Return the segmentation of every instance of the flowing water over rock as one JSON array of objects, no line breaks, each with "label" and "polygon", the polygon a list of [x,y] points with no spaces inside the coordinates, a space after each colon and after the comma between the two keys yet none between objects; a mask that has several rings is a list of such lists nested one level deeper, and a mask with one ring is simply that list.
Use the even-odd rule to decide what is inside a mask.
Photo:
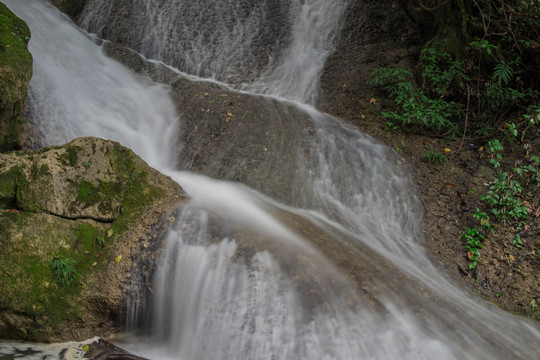
[{"label": "flowing water over rock", "polygon": [[[294,166],[291,196],[284,205],[239,183],[221,181],[191,172],[192,168],[176,169],[173,159],[183,151],[173,149],[177,137],[178,119],[166,88],[139,77],[106,56],[90,37],[53,9],[40,1],[4,0],[7,5],[30,25],[33,35],[30,45],[35,61],[35,76],[31,83],[30,111],[41,127],[41,145],[65,142],[74,137],[90,135],[114,139],[129,147],[155,167],[176,179],[192,199],[181,210],[180,222],[170,232],[155,278],[153,296],[134,298],[129,325],[133,332],[126,336],[124,345],[137,353],[155,359],[433,359],[538,359],[539,325],[504,312],[455,287],[431,265],[422,248],[420,228],[422,211],[406,166],[396,154],[340,120],[301,103],[293,103],[303,117],[273,115],[276,123],[298,121],[296,128],[310,128],[293,153],[280,154],[290,160],[283,165],[283,172]],[[321,65],[332,46],[332,37],[339,31],[339,10],[324,7],[324,1],[290,1],[274,2],[218,2],[237,15],[224,15],[216,26],[240,19],[254,19],[237,26],[244,36],[258,33],[266,6],[287,17],[278,35],[265,44],[284,44],[272,49],[275,59],[244,88],[306,102],[317,96],[309,81],[290,94],[279,87],[292,78],[286,71],[303,62],[301,57],[315,50]],[[146,37],[170,31],[171,40],[175,45],[175,30],[187,14],[208,14],[221,9],[211,1],[139,1],[119,9],[138,14],[136,19],[156,19],[156,23],[140,23]],[[149,39],[147,43],[158,47],[145,55],[156,56],[187,72],[233,81],[223,66],[231,57],[214,53],[208,62],[191,60],[202,67],[194,70],[186,59],[174,64],[173,52],[164,57],[169,47]],[[92,11],[101,11],[99,18],[119,15],[113,10],[123,2],[92,0],[82,23],[92,28]],[[181,38],[199,52],[202,40],[216,35],[185,31]],[[237,58],[249,60],[252,42],[245,40],[225,46],[243,54]],[[310,19],[328,32],[324,35],[312,36],[299,19]],[[301,66],[292,72],[301,79],[316,79],[318,70]],[[124,37],[141,44],[145,42],[127,27]],[[162,13],[181,17],[165,26]],[[213,39],[211,43],[231,40],[225,32],[225,38]],[[185,9],[180,15],[171,9]]]},{"label": "flowing water over rock", "polygon": [[318,88],[318,79],[326,58],[332,50],[333,42],[339,32],[341,19],[349,0],[272,0],[252,1],[248,0],[202,1],[170,0],[166,1],[148,0],[137,0],[128,2],[120,0],[90,0],[81,17],[81,26],[90,32],[135,49],[149,58],[163,61],[187,73],[230,83],[242,84],[245,90],[274,95],[304,102],[313,102]]}]

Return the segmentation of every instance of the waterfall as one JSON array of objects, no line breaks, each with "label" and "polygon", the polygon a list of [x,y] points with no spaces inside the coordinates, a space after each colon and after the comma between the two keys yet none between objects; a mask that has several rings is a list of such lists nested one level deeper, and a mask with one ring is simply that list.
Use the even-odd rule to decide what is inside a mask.
[{"label": "waterfall", "polygon": [[318,87],[319,76],[327,56],[331,53],[334,41],[340,30],[340,21],[350,0],[263,0],[259,1],[241,0],[202,1],[174,0],[163,1],[151,0],[137,0],[129,2],[113,0],[90,0],[81,17],[81,26],[88,31],[118,42],[134,49],[150,58],[162,61],[187,73],[230,83],[240,83],[240,87],[248,91],[278,96],[306,103],[314,103]]},{"label": "waterfall", "polygon": [[[179,120],[167,88],[136,75],[103,54],[99,39],[77,28],[70,20],[40,0],[4,0],[7,6],[28,23],[32,31],[30,49],[34,57],[34,75],[30,87],[30,113],[39,124],[42,145],[64,143],[77,136],[95,136],[113,139],[131,148],[142,158],[180,183],[191,199],[182,206],[177,226],[171,227],[154,282],[154,294],[145,308],[144,326],[127,335],[122,346],[153,359],[538,359],[539,326],[499,309],[454,285],[430,263],[422,247],[420,231],[421,209],[408,168],[396,154],[342,121],[301,103],[314,100],[318,74],[331,47],[346,2],[302,1],[224,1],[136,0],[127,2],[90,0],[80,24],[101,36],[107,36],[189,73],[234,83],[241,79],[243,89],[298,101],[295,106],[309,116],[312,131],[308,154],[299,158],[296,169],[304,181],[295,183],[297,198],[289,204],[280,203],[239,183],[227,182],[176,169],[174,148]],[[230,46],[223,47],[223,39],[201,29],[210,24],[224,31]],[[275,20],[281,25],[277,37],[265,38],[266,25]],[[340,272],[338,261],[356,269],[353,275]],[[186,48],[184,59],[175,58],[177,43]],[[240,64],[241,73],[234,73],[224,65]],[[254,37],[264,38],[261,49],[250,40]],[[116,22],[125,16],[135,23]],[[267,57],[258,63],[261,52]],[[198,22],[206,26],[193,27]]]}]

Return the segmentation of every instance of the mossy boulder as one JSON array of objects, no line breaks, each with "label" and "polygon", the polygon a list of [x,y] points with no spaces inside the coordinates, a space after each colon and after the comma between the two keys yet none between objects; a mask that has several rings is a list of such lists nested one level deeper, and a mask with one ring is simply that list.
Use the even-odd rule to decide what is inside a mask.
[{"label": "mossy boulder", "polygon": [[[183,193],[178,184],[150,167],[130,150],[115,142],[92,138],[79,138],[63,146],[46,148],[38,152],[12,152],[0,154],[0,273],[0,338],[11,338],[44,341],[79,340],[97,335],[105,336],[118,330],[123,324],[122,315],[125,311],[133,278],[151,278],[140,274],[142,264],[154,264],[160,244],[178,204],[183,200]],[[54,270],[53,263],[71,264],[72,269]]]},{"label": "mossy boulder", "polygon": [[32,57],[27,48],[30,37],[30,31],[26,23],[12,13],[4,4],[0,3],[0,152],[6,151],[16,148],[18,139],[19,127],[22,120],[20,116],[23,112],[24,102],[28,91],[28,87],[32,74]]}]

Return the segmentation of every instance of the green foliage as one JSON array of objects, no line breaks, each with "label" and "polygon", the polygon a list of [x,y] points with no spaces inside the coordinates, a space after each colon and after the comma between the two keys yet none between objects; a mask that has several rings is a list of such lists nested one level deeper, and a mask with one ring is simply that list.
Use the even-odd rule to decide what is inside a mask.
[{"label": "green foliage", "polygon": [[523,247],[524,243],[523,243],[519,234],[516,234],[514,239],[513,244],[514,245],[521,250]]},{"label": "green foliage", "polygon": [[75,260],[68,258],[63,258],[58,256],[54,256],[50,261],[50,265],[54,276],[55,283],[60,286],[67,286],[69,287],[75,285],[78,279],[78,277],[75,268]]},{"label": "green foliage", "polygon": [[509,85],[508,84],[513,76],[514,72],[514,70],[510,67],[511,66],[503,61],[496,65],[493,72],[493,77],[492,75],[493,80],[497,81],[499,86],[500,86],[503,81],[505,85]]},{"label": "green foliage", "polygon": [[467,249],[471,263],[469,265],[469,269],[474,269],[477,265],[480,254],[479,250],[483,247],[482,243],[485,239],[485,236],[481,234],[479,230],[475,228],[468,228],[466,232],[461,236],[465,241],[465,248]]},{"label": "green foliage", "polygon": [[106,243],[105,238],[104,236],[100,236],[96,237],[96,245],[100,248],[104,248]]},{"label": "green foliage", "polygon": [[441,153],[429,151],[427,151],[425,155],[427,160],[432,163],[443,163],[447,162],[448,159],[447,156]]},{"label": "green foliage", "polygon": [[528,182],[526,183],[540,184],[540,156],[531,156],[528,160],[530,164],[520,166],[520,167],[514,169],[520,178],[524,178]]},{"label": "green foliage", "polygon": [[527,113],[522,116],[527,120],[528,120],[528,126],[535,126],[540,125],[540,106],[535,105],[531,105],[528,109]]},{"label": "green foliage", "polygon": [[[384,112],[381,114],[386,118],[406,126],[417,132],[423,129],[427,129],[433,131],[450,131],[454,128],[454,124],[451,119],[461,114],[463,109],[459,104],[452,102],[448,102],[436,96],[430,98],[428,90],[424,88],[415,88],[412,81],[412,72],[401,68],[377,68],[374,72],[375,76],[371,84],[375,87],[385,92],[392,98],[398,106],[398,111]],[[439,76],[439,74],[434,69],[433,74]]]},{"label": "green foliage", "polygon": [[[461,135],[465,138],[474,136],[491,137],[501,130],[509,114],[522,115],[525,122],[516,122],[514,130],[522,133],[521,141],[525,137],[527,126],[540,124],[540,112],[538,104],[540,100],[540,5],[537,0],[511,0],[507,1],[481,0],[470,2],[454,0],[431,0],[429,6],[420,6],[425,11],[432,12],[436,33],[421,52],[416,76],[406,69],[379,68],[375,70],[372,85],[388,94],[398,105],[397,110],[385,112],[383,116],[414,131],[426,131],[449,136]],[[414,81],[414,77],[419,81],[417,86]]]},{"label": "green foliage", "polygon": [[443,98],[451,97],[455,91],[461,92],[465,82],[470,80],[465,73],[465,66],[463,62],[454,59],[447,53],[439,51],[434,48],[425,48],[422,52],[420,58],[420,64],[422,64],[422,73],[423,87]]},{"label": "green foliage", "polygon": [[500,154],[504,149],[502,145],[499,141],[498,139],[490,139],[487,145],[488,150],[491,154],[491,158],[489,162],[496,169],[501,167],[501,165],[499,161],[502,160],[502,155]]},{"label": "green foliage", "polygon": [[514,220],[519,221],[528,219],[527,209],[522,203],[518,196],[523,191],[523,187],[515,180],[509,178],[508,173],[502,171],[493,181],[490,186],[487,194],[479,197],[481,200],[486,202],[490,206],[492,214],[494,214],[497,220],[505,222],[505,223]]},{"label": "green foliage", "polygon": [[494,226],[490,223],[490,219],[486,212],[482,212],[477,208],[475,212],[471,213],[472,217],[479,221],[480,225],[481,225],[482,229],[489,233],[489,232],[493,232],[494,228]]}]

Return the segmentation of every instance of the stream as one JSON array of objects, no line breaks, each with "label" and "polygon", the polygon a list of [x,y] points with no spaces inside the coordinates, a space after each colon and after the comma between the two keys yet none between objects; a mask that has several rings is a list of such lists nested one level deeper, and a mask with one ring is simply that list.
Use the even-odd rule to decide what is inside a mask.
[{"label": "stream", "polygon": [[[320,73],[339,33],[340,21],[349,1],[341,0],[263,0],[255,2],[240,0],[133,0],[130,9],[116,8],[118,1],[89,0],[78,26],[42,0],[1,0],[29,25],[33,34],[29,46],[35,60],[28,101],[33,121],[39,124],[38,146],[64,143],[83,135],[115,140],[132,149],[149,164],[179,182],[190,198],[181,208],[178,222],[170,229],[154,281],[152,298],[134,298],[120,346],[138,355],[155,359],[539,359],[540,331],[537,322],[505,312],[455,284],[432,265],[422,245],[422,207],[406,163],[393,151],[339,119],[314,109]],[[274,155],[290,159],[282,166],[291,173],[291,197],[284,202],[236,181],[212,178],[194,168],[177,165],[184,152],[176,147],[182,122],[171,99],[170,88],[136,74],[104,54],[98,34],[108,25],[126,26],[116,20],[127,13],[133,17],[128,24],[139,24],[121,40],[146,57],[166,64],[187,77],[221,83],[246,95],[261,96],[292,105],[304,114],[312,131],[308,142],[295,153]],[[55,358],[55,348],[47,347],[24,358]],[[276,110],[275,127],[283,121],[299,121],[297,127],[308,126],[293,117],[281,118]],[[16,345],[0,342],[0,359],[3,349]]]}]

